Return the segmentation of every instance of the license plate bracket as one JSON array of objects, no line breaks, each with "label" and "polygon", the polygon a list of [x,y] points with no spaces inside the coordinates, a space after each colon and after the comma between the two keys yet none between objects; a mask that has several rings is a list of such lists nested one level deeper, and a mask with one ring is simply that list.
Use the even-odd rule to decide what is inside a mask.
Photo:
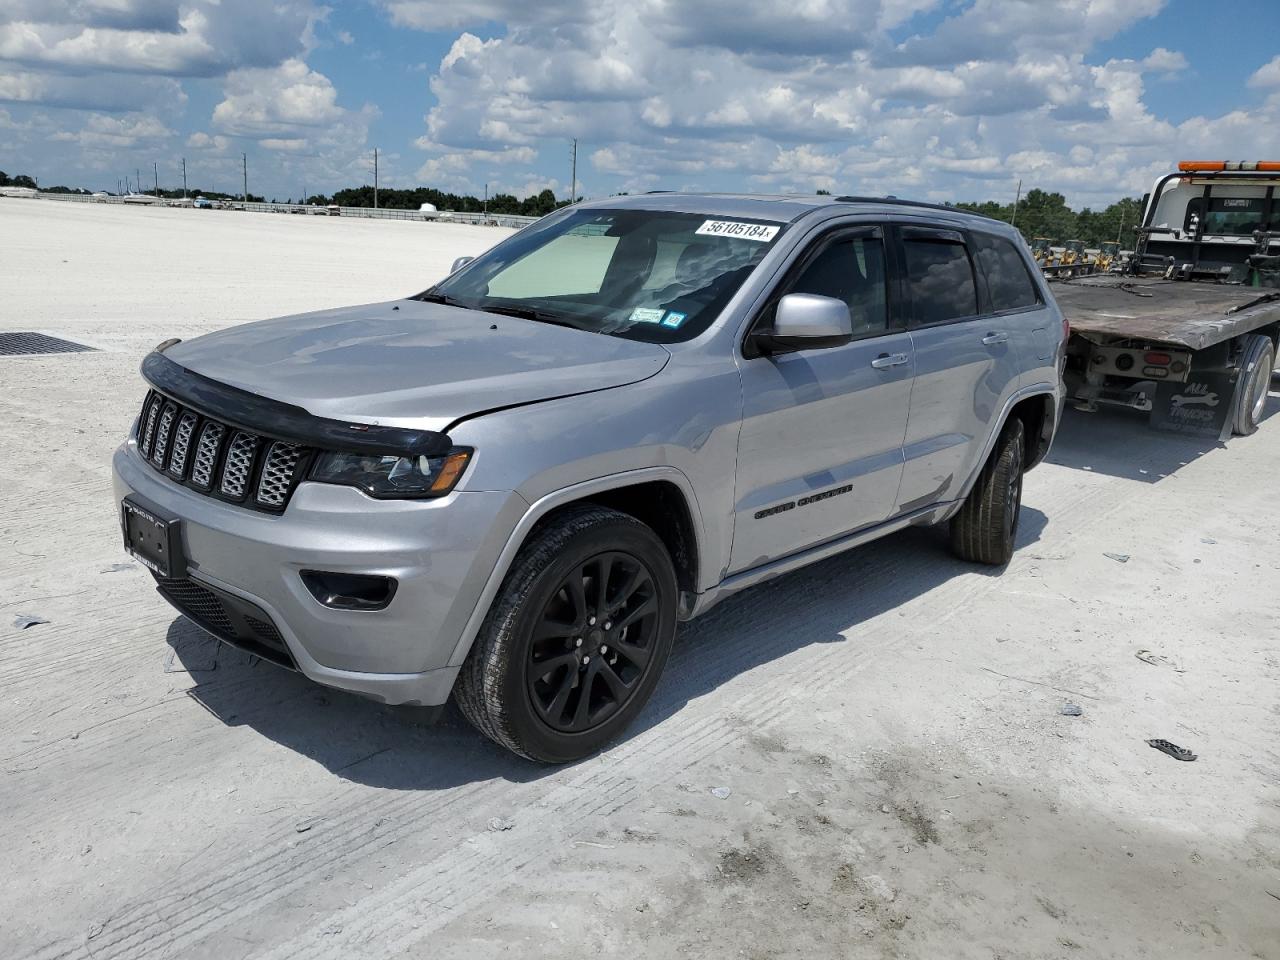
[{"label": "license plate bracket", "polygon": [[157,508],[130,495],[123,500],[121,506],[121,520],[125,551],[157,575],[164,578],[179,578],[187,576],[186,560],[183,550],[180,519],[166,515]]}]

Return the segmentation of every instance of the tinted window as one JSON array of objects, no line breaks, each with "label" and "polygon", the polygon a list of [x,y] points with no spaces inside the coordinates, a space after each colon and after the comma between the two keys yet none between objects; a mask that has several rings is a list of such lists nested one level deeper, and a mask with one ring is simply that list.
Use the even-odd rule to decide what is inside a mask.
[{"label": "tinted window", "polygon": [[921,325],[940,323],[977,314],[977,296],[972,270],[966,250],[962,244],[946,241],[907,239],[904,244],[907,271],[916,322]]},{"label": "tinted window", "polygon": [[882,240],[876,238],[853,238],[832,242],[810,263],[787,289],[787,293],[810,293],[840,299],[849,306],[854,336],[884,331],[888,325],[885,288],[884,253]]},{"label": "tinted window", "polygon": [[985,275],[992,303],[992,309],[996,312],[1030,307],[1040,302],[1039,296],[1022,258],[1012,243],[1006,239],[978,234],[974,238],[976,257]]}]

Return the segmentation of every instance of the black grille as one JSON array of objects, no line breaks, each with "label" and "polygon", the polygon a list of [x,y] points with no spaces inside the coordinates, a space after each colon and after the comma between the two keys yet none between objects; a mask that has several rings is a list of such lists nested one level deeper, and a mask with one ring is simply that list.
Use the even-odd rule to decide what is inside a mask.
[{"label": "black grille", "polygon": [[295,670],[296,664],[282,636],[267,613],[249,601],[188,578],[164,578],[156,576],[157,588],[161,595],[183,614],[219,639],[267,660]]},{"label": "black grille", "polygon": [[166,578],[158,580],[160,588],[174,603],[194,619],[213,628],[220,633],[234,634],[235,632],[221,600],[212,591],[190,579],[173,579]]},{"label": "black grille", "polygon": [[144,402],[138,424],[137,441],[140,453],[154,469],[204,494],[266,512],[282,512],[310,463],[311,449],[293,443],[265,438],[236,429],[151,391]]}]

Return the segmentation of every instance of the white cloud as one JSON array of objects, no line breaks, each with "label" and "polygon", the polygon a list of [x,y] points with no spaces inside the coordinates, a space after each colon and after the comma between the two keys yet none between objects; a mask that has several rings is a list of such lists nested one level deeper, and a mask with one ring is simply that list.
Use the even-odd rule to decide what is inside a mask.
[{"label": "white cloud", "polygon": [[1162,47],[1157,47],[1145,58],[1140,62],[1144,68],[1152,72],[1170,74],[1177,73],[1187,69],[1188,62],[1184,54],[1178,51],[1171,51]]},{"label": "white cloud", "polygon": [[324,13],[307,0],[186,0],[180,3],[175,0],[47,0],[11,0],[0,15],[0,59],[57,73],[141,73],[171,76],[215,76],[239,67],[268,66],[303,51],[310,25]]},{"label": "white cloud", "polygon": [[213,124],[224,132],[232,135],[262,138],[330,125],[344,118],[345,111],[336,104],[337,91],[326,76],[311,69],[301,60],[291,59],[276,67],[237,70],[227,76],[224,98],[213,110]]},{"label": "white cloud", "polygon": [[[720,189],[730,182],[809,191],[819,188],[944,198],[992,195],[994,182],[1022,177],[1069,193],[1078,202],[1097,202],[1147,187],[1154,171],[1173,163],[1198,126],[1172,123],[1148,107],[1144,77],[1165,77],[1189,68],[1183,53],[1158,46],[1142,59],[1099,61],[1090,57],[1100,43],[1160,13],[1167,0],[975,0],[930,28],[898,41],[888,33],[922,11],[956,8],[939,0],[757,0],[749,5],[721,0],[560,0],[549,8],[496,0],[446,4],[386,0],[392,18],[403,25],[461,30],[429,81],[437,103],[427,112],[427,139],[437,151],[418,174],[473,189],[502,162],[502,150],[538,147],[544,162],[574,136],[583,142],[592,179],[603,193],[624,189]],[[1255,74],[1254,86],[1280,85],[1280,60]],[[1239,128],[1218,117],[1203,122],[1239,140]],[[1264,108],[1255,129],[1262,130],[1279,109]],[[501,19],[506,32],[477,27]]]},{"label": "white cloud", "polygon": [[1247,85],[1256,88],[1275,88],[1280,87],[1280,54],[1251,74]]},{"label": "white cloud", "polygon": [[201,131],[193,132],[187,139],[186,145],[191,148],[203,151],[211,151],[221,153],[226,153],[232,142],[230,138],[222,135],[214,135]]}]

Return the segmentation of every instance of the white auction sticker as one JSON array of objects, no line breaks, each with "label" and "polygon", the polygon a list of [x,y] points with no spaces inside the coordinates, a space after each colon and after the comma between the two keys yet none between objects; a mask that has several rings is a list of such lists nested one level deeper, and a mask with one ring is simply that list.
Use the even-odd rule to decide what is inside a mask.
[{"label": "white auction sticker", "polygon": [[699,235],[722,236],[751,240],[761,242],[769,242],[774,238],[780,229],[779,225],[717,220],[705,220],[695,232]]}]

